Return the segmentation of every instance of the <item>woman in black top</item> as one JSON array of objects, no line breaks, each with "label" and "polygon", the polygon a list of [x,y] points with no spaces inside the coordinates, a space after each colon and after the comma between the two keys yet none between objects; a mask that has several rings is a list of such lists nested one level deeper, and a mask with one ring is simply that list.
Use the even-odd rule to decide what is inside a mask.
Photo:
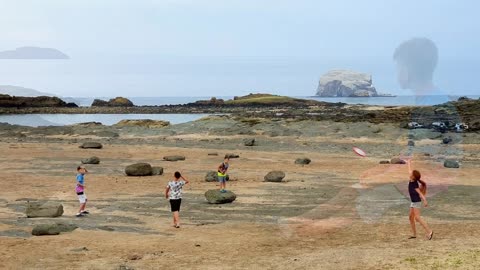
[{"label": "woman in black top", "polygon": [[420,179],[421,175],[419,171],[411,169],[411,160],[407,160],[410,175],[410,179],[408,187],[409,192],[411,200],[409,219],[413,235],[408,239],[412,239],[416,238],[416,225],[415,221],[419,222],[423,227],[427,233],[426,237],[429,240],[431,240],[433,236],[433,231],[429,227],[427,223],[421,218],[420,214],[420,210],[422,202],[423,202],[424,207],[428,207],[428,203],[425,196],[426,192],[426,183]]}]

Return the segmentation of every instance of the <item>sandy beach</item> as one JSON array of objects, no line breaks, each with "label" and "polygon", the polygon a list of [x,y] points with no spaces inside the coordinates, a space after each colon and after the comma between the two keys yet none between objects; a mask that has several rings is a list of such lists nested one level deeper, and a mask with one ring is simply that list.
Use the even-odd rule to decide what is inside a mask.
[{"label": "sandy beach", "polygon": [[[158,129],[118,129],[102,126],[80,128],[81,132],[59,135],[58,129],[10,127],[9,136],[3,136],[0,145],[1,156],[0,207],[0,269],[168,269],[307,269],[477,269],[480,265],[477,233],[480,228],[478,163],[478,133],[464,134],[462,143],[450,146],[461,148],[461,169],[444,168],[440,161],[448,156],[448,147],[432,155],[416,154],[414,164],[423,174],[429,185],[429,207],[423,210],[423,215],[436,233],[431,242],[421,237],[409,241],[410,230],[408,219],[409,200],[406,191],[408,176],[406,165],[378,164],[382,160],[388,160],[402,152],[407,140],[405,131],[393,125],[348,124],[329,122],[270,123],[246,128],[254,134],[244,135],[231,127],[245,128],[232,120],[217,120],[217,126],[200,121]],[[237,199],[232,204],[209,205],[203,195],[206,190],[217,188],[217,183],[205,182],[205,174],[217,167],[226,153],[235,153],[241,157],[232,160],[227,189],[236,193]],[[164,188],[176,170],[181,171],[192,183],[185,188],[181,214],[182,228],[172,228],[168,202],[164,197]],[[76,167],[82,158],[97,156],[102,160],[99,165],[86,165],[90,172],[86,177],[89,215],[80,219],[74,216],[79,206],[74,191]],[[65,213],[59,218],[25,218],[26,201],[47,200],[63,203]],[[33,225],[60,222],[79,226],[72,232],[51,236],[31,236]],[[143,161],[165,169],[161,176],[129,177],[124,174],[125,165]],[[274,170],[281,170],[287,175],[282,183],[264,182],[263,176]],[[419,149],[434,149],[440,147],[438,139],[420,138],[417,143]],[[86,141],[100,141],[104,149],[78,149],[79,144]],[[366,158],[357,157],[350,149],[359,145],[370,155]],[[166,155],[184,155],[186,161],[170,162],[162,160]],[[313,161],[308,165],[294,165],[295,158],[308,157]],[[108,138],[96,136],[99,131],[118,132],[118,137]],[[256,137],[256,147],[243,146],[242,139]],[[311,127],[312,133],[305,129],[299,134],[288,134],[300,125]],[[285,133],[272,136],[271,129]],[[419,237],[424,235],[423,229],[418,227]],[[210,131],[202,131],[201,126],[209,127]],[[21,133],[26,136],[11,136]]]}]

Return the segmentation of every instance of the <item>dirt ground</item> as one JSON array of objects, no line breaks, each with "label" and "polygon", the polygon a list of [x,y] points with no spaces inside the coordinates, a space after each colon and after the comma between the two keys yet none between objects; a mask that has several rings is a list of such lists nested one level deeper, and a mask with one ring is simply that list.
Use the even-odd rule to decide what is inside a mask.
[{"label": "dirt ground", "polygon": [[[78,149],[78,143],[64,142],[0,142],[0,269],[305,269],[480,269],[480,202],[479,161],[476,155],[480,149],[480,144],[464,145],[465,159],[460,169],[447,169],[433,156],[416,156],[414,166],[421,171],[429,185],[429,207],[422,209],[422,214],[435,232],[433,241],[424,240],[422,227],[417,227],[420,237],[409,241],[410,229],[408,220],[409,202],[407,198],[408,173],[405,165],[379,165],[380,157],[361,158],[348,151],[355,142],[347,138],[343,141],[341,150],[320,151],[306,148],[277,151],[224,144],[220,147],[193,147],[206,139],[193,136],[185,139],[185,146],[172,147],[168,145],[105,143],[102,150]],[[232,159],[227,188],[237,194],[237,200],[231,204],[211,205],[206,202],[203,193],[218,186],[203,180],[207,171],[216,169],[226,151],[237,153],[241,158]],[[181,229],[172,228],[168,202],[164,197],[165,185],[177,169],[191,181],[191,185],[185,188],[181,214]],[[74,191],[76,167],[81,159],[94,155],[101,158],[100,165],[86,165],[90,172],[86,177],[86,190],[90,215],[82,218],[73,217],[79,206]],[[24,215],[27,200],[48,200],[62,202],[65,210],[63,217],[29,219]],[[33,225],[57,221],[78,225],[78,230],[54,236],[31,236]],[[164,168],[164,176],[128,177],[123,174],[125,166],[137,162],[147,162]],[[263,182],[263,176],[274,169],[286,172],[285,183]],[[172,154],[185,155],[186,161],[166,162],[161,157]],[[320,138],[296,138],[297,143],[323,144]],[[305,166],[293,164],[298,157],[310,157],[313,163]],[[286,138],[264,138],[272,144]],[[406,143],[382,141],[385,145]],[[219,156],[209,156],[210,152],[218,152]]]}]

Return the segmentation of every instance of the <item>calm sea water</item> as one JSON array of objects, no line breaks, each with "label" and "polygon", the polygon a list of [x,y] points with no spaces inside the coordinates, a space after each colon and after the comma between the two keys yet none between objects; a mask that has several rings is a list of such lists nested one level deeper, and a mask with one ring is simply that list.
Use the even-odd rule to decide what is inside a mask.
[{"label": "calm sea water", "polygon": [[0,115],[0,122],[19,125],[36,127],[39,126],[59,126],[68,125],[86,122],[100,122],[105,125],[113,125],[124,119],[141,119],[164,120],[168,121],[172,124],[178,124],[197,120],[208,115],[204,114],[20,114],[18,115]]},{"label": "calm sea water", "polygon": [[[296,96],[296,98],[311,99],[315,100],[335,103],[337,102],[341,102],[349,104],[361,104],[372,105],[391,106],[395,105],[399,106],[404,105],[415,105],[416,101],[416,96],[377,97],[360,97],[354,98],[344,97],[326,98],[307,96]],[[128,97],[134,104],[139,106],[172,105],[184,104],[194,102],[200,100],[207,100],[212,97],[202,96],[204,97]],[[423,105],[437,105],[445,102],[446,96],[436,96],[432,95],[421,99],[427,102]],[[95,98],[74,98],[68,97],[63,100],[70,102],[74,102],[80,106],[90,106]],[[232,96],[217,96],[217,98],[221,98],[226,100],[234,98]],[[449,96],[448,100],[456,100],[461,96]],[[470,95],[469,98],[478,99],[480,95]],[[108,100],[112,97],[100,97],[100,99]]]}]

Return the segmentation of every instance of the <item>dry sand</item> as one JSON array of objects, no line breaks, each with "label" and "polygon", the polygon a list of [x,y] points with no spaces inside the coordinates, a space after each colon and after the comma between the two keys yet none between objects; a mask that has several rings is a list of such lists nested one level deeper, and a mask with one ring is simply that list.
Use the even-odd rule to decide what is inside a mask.
[{"label": "dry sand", "polygon": [[[480,269],[480,213],[478,144],[466,145],[462,169],[445,169],[432,157],[417,157],[415,163],[430,184],[430,207],[423,210],[423,215],[436,233],[432,242],[421,237],[408,241],[409,232],[408,213],[409,203],[405,193],[408,177],[405,165],[378,165],[379,157],[359,158],[347,149],[356,142],[347,138],[340,150],[324,152],[302,148],[278,151],[243,147],[234,144],[218,147],[169,147],[164,145],[107,143],[102,150],[82,150],[75,144],[64,142],[0,142],[0,189],[0,268],[5,269],[300,269]],[[208,205],[202,194],[209,189],[216,188],[216,184],[203,181],[206,172],[216,168],[225,152],[237,152],[241,158],[232,160],[230,174],[234,180],[229,182],[227,188],[237,193],[238,199],[232,204]],[[180,170],[193,184],[185,188],[181,214],[182,226],[179,230],[171,227],[171,217],[163,189],[175,170]],[[86,178],[90,215],[83,218],[74,218],[78,205],[74,192],[75,168],[81,159],[94,155],[101,157],[101,165],[87,165],[90,172]],[[23,213],[28,199],[60,201],[66,210],[62,217],[54,219],[27,219]],[[60,221],[80,226],[75,231],[54,236],[30,236],[32,225]],[[165,175],[139,178],[123,176],[123,167],[136,162],[147,162],[165,169]],[[271,170],[283,170],[287,175],[284,183],[263,183],[263,176]],[[290,138],[300,145],[320,144],[329,138]],[[161,157],[171,154],[185,155],[187,159],[181,162],[164,162]],[[208,136],[183,136],[186,145],[199,144]],[[310,157],[313,162],[306,166],[294,165],[295,157]],[[274,143],[286,138],[264,138]],[[221,156],[207,156],[211,152],[218,152]],[[423,235],[423,229],[418,227],[419,236]]]}]

